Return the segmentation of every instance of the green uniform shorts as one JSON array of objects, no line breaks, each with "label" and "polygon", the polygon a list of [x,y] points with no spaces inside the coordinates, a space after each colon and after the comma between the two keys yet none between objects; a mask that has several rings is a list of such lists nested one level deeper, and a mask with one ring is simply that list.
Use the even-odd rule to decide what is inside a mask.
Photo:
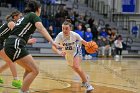
[{"label": "green uniform shorts", "polygon": [[18,38],[8,38],[5,43],[5,45],[4,49],[6,54],[13,62],[28,55],[29,55],[29,53],[26,48],[26,46],[25,48],[26,44],[22,39]]}]

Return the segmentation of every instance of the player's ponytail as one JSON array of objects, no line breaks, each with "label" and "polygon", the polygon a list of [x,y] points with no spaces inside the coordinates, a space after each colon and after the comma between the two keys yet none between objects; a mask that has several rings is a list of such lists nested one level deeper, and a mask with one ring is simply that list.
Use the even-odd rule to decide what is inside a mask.
[{"label": "player's ponytail", "polygon": [[6,21],[10,21],[11,15],[8,15],[5,17]]},{"label": "player's ponytail", "polygon": [[6,16],[5,19],[6,17],[6,21],[14,20],[14,16],[18,16],[21,12],[17,10],[11,13],[11,14]]}]

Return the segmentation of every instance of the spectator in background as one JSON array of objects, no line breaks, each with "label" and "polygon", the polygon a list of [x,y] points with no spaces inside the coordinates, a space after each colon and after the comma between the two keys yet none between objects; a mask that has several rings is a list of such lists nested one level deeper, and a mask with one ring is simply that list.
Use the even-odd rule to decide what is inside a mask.
[{"label": "spectator in background", "polygon": [[82,29],[82,24],[80,24],[76,27],[78,28],[74,31],[77,33],[83,38],[84,38],[84,31]]},{"label": "spectator in background", "polygon": [[115,48],[116,52],[115,60],[118,61],[121,59],[122,59],[122,54],[123,46],[122,41],[123,43],[122,37],[123,36],[119,35],[118,36],[114,43]]},{"label": "spectator in background", "polygon": [[93,37],[92,39],[96,41],[98,38],[98,32],[97,28],[95,24],[94,23],[91,29],[91,30]]},{"label": "spectator in background", "polygon": [[133,26],[131,32],[132,30],[132,36],[133,34],[136,38],[137,37],[138,31],[139,30],[137,26]]},{"label": "spectator in background", "polygon": [[110,28],[110,25],[109,24],[105,24],[105,30],[107,33]]},{"label": "spectator in background", "polygon": [[48,31],[51,37],[54,38],[55,37],[55,33],[53,31],[53,26],[51,24],[48,29]]},{"label": "spectator in background", "polygon": [[91,28],[87,28],[87,31],[85,33],[85,39],[87,42],[92,41],[93,36],[91,32]]},{"label": "spectator in background", "polygon": [[100,32],[102,28],[105,28],[105,21],[101,19],[99,19],[98,24],[97,30]]},{"label": "spectator in background", "polygon": [[[85,41],[89,42],[92,41],[93,36],[91,32],[91,28],[87,28],[87,31],[85,33]],[[92,59],[92,56],[88,53],[85,51],[85,59]]]},{"label": "spectator in background", "polygon": [[112,28],[111,30],[113,34],[114,33],[117,34],[118,32],[116,28]]},{"label": "spectator in background", "polygon": [[[78,33],[84,40],[84,35],[85,37],[84,32],[82,29],[82,24],[78,24],[77,28],[74,32]],[[85,49],[83,45],[82,46],[82,55],[84,58],[85,54]]]},{"label": "spectator in background", "polygon": [[105,32],[105,28],[103,28],[100,33],[100,36],[106,38],[107,38],[108,35],[106,31]]},{"label": "spectator in background", "polygon": [[106,31],[108,36],[111,37],[112,33],[112,31],[109,27],[107,30],[108,31]]},{"label": "spectator in background", "polygon": [[111,47],[113,45],[116,38],[116,33],[110,29],[109,28],[107,32],[108,34],[108,39]]},{"label": "spectator in background", "polygon": [[98,39],[97,43],[99,47],[99,54],[101,54],[101,57],[105,57],[105,55],[106,53],[108,57],[112,57],[111,54],[111,48],[109,44],[109,40],[103,37],[98,37]]},{"label": "spectator in background", "polygon": [[69,19],[71,19],[71,22],[74,26],[76,21],[76,15],[75,17],[76,12],[74,11],[75,12],[71,11],[69,15]]},{"label": "spectator in background", "polygon": [[91,29],[93,26],[94,20],[95,19],[91,18],[88,20],[88,25],[89,23]]},{"label": "spectator in background", "polygon": [[84,18],[85,18],[84,15],[79,15],[77,18],[79,22],[84,23],[85,23]]},{"label": "spectator in background", "polygon": [[110,32],[112,33],[108,35],[109,44],[110,44],[112,52],[112,56],[115,56],[116,53],[115,52],[114,42],[116,38],[116,33],[113,31]]}]

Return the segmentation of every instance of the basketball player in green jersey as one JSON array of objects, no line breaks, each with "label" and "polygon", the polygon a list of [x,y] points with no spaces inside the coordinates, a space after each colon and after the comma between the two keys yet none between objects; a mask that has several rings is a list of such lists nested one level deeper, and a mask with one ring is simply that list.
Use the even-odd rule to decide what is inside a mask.
[{"label": "basketball player in green jersey", "polygon": [[[15,87],[20,88],[22,84],[22,83],[19,79],[17,75],[17,73],[15,65],[7,56],[4,51],[3,46],[4,48],[4,43],[5,39],[7,39],[15,25],[18,19],[19,20],[21,18],[22,14],[18,11],[16,11],[18,10],[14,11],[9,15],[6,16],[7,23],[4,23],[0,28],[0,57],[7,63],[1,66],[0,67],[0,73],[1,73],[9,67],[10,67],[11,73],[12,71],[13,78],[12,85]],[[37,41],[35,40],[37,39],[33,38],[29,40],[28,43],[34,43]],[[0,83],[4,83],[3,79],[1,77],[0,79]]]},{"label": "basketball player in green jersey", "polygon": [[[9,36],[11,31],[14,27],[15,26],[15,22],[20,18],[21,14],[19,11],[15,11],[13,12],[9,15],[6,17],[7,23],[4,23],[0,28],[0,57],[7,63],[1,66],[0,67],[0,73],[1,73],[6,69],[7,69],[9,66],[12,73],[14,80],[13,78],[12,85],[19,88],[20,86],[21,88],[22,83],[21,82],[18,78],[16,69],[15,65],[6,55],[3,48],[4,46],[4,42],[7,37],[8,39],[8,35]],[[0,78],[0,83],[3,83],[4,82],[2,78]]]},{"label": "basketball player in green jersey", "polygon": [[5,47],[4,49],[7,56],[14,62],[15,62],[21,66],[25,69],[25,72],[23,78],[23,83],[19,93],[29,93],[29,89],[31,84],[32,84],[33,80],[35,79],[39,72],[37,65],[35,64],[35,60],[33,58],[26,49],[25,47],[29,38],[31,34],[33,34],[36,29],[37,28],[40,33],[53,45],[56,47],[60,47],[59,45],[55,43],[45,28],[42,24],[41,19],[39,17],[41,13],[41,4],[36,1],[34,1],[30,0],[27,4],[27,5],[24,12],[26,13],[23,18],[20,19],[11,33],[11,35],[7,38],[5,43]]}]

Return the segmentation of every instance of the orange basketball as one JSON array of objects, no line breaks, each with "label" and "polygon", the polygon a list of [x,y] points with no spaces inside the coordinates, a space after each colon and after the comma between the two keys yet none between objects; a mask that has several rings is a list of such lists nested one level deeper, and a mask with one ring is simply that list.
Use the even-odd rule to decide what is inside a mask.
[{"label": "orange basketball", "polygon": [[91,42],[87,42],[86,46],[85,44],[85,50],[88,51],[86,52],[91,54],[97,52],[98,50],[98,44],[97,46],[96,42],[92,41]]}]

